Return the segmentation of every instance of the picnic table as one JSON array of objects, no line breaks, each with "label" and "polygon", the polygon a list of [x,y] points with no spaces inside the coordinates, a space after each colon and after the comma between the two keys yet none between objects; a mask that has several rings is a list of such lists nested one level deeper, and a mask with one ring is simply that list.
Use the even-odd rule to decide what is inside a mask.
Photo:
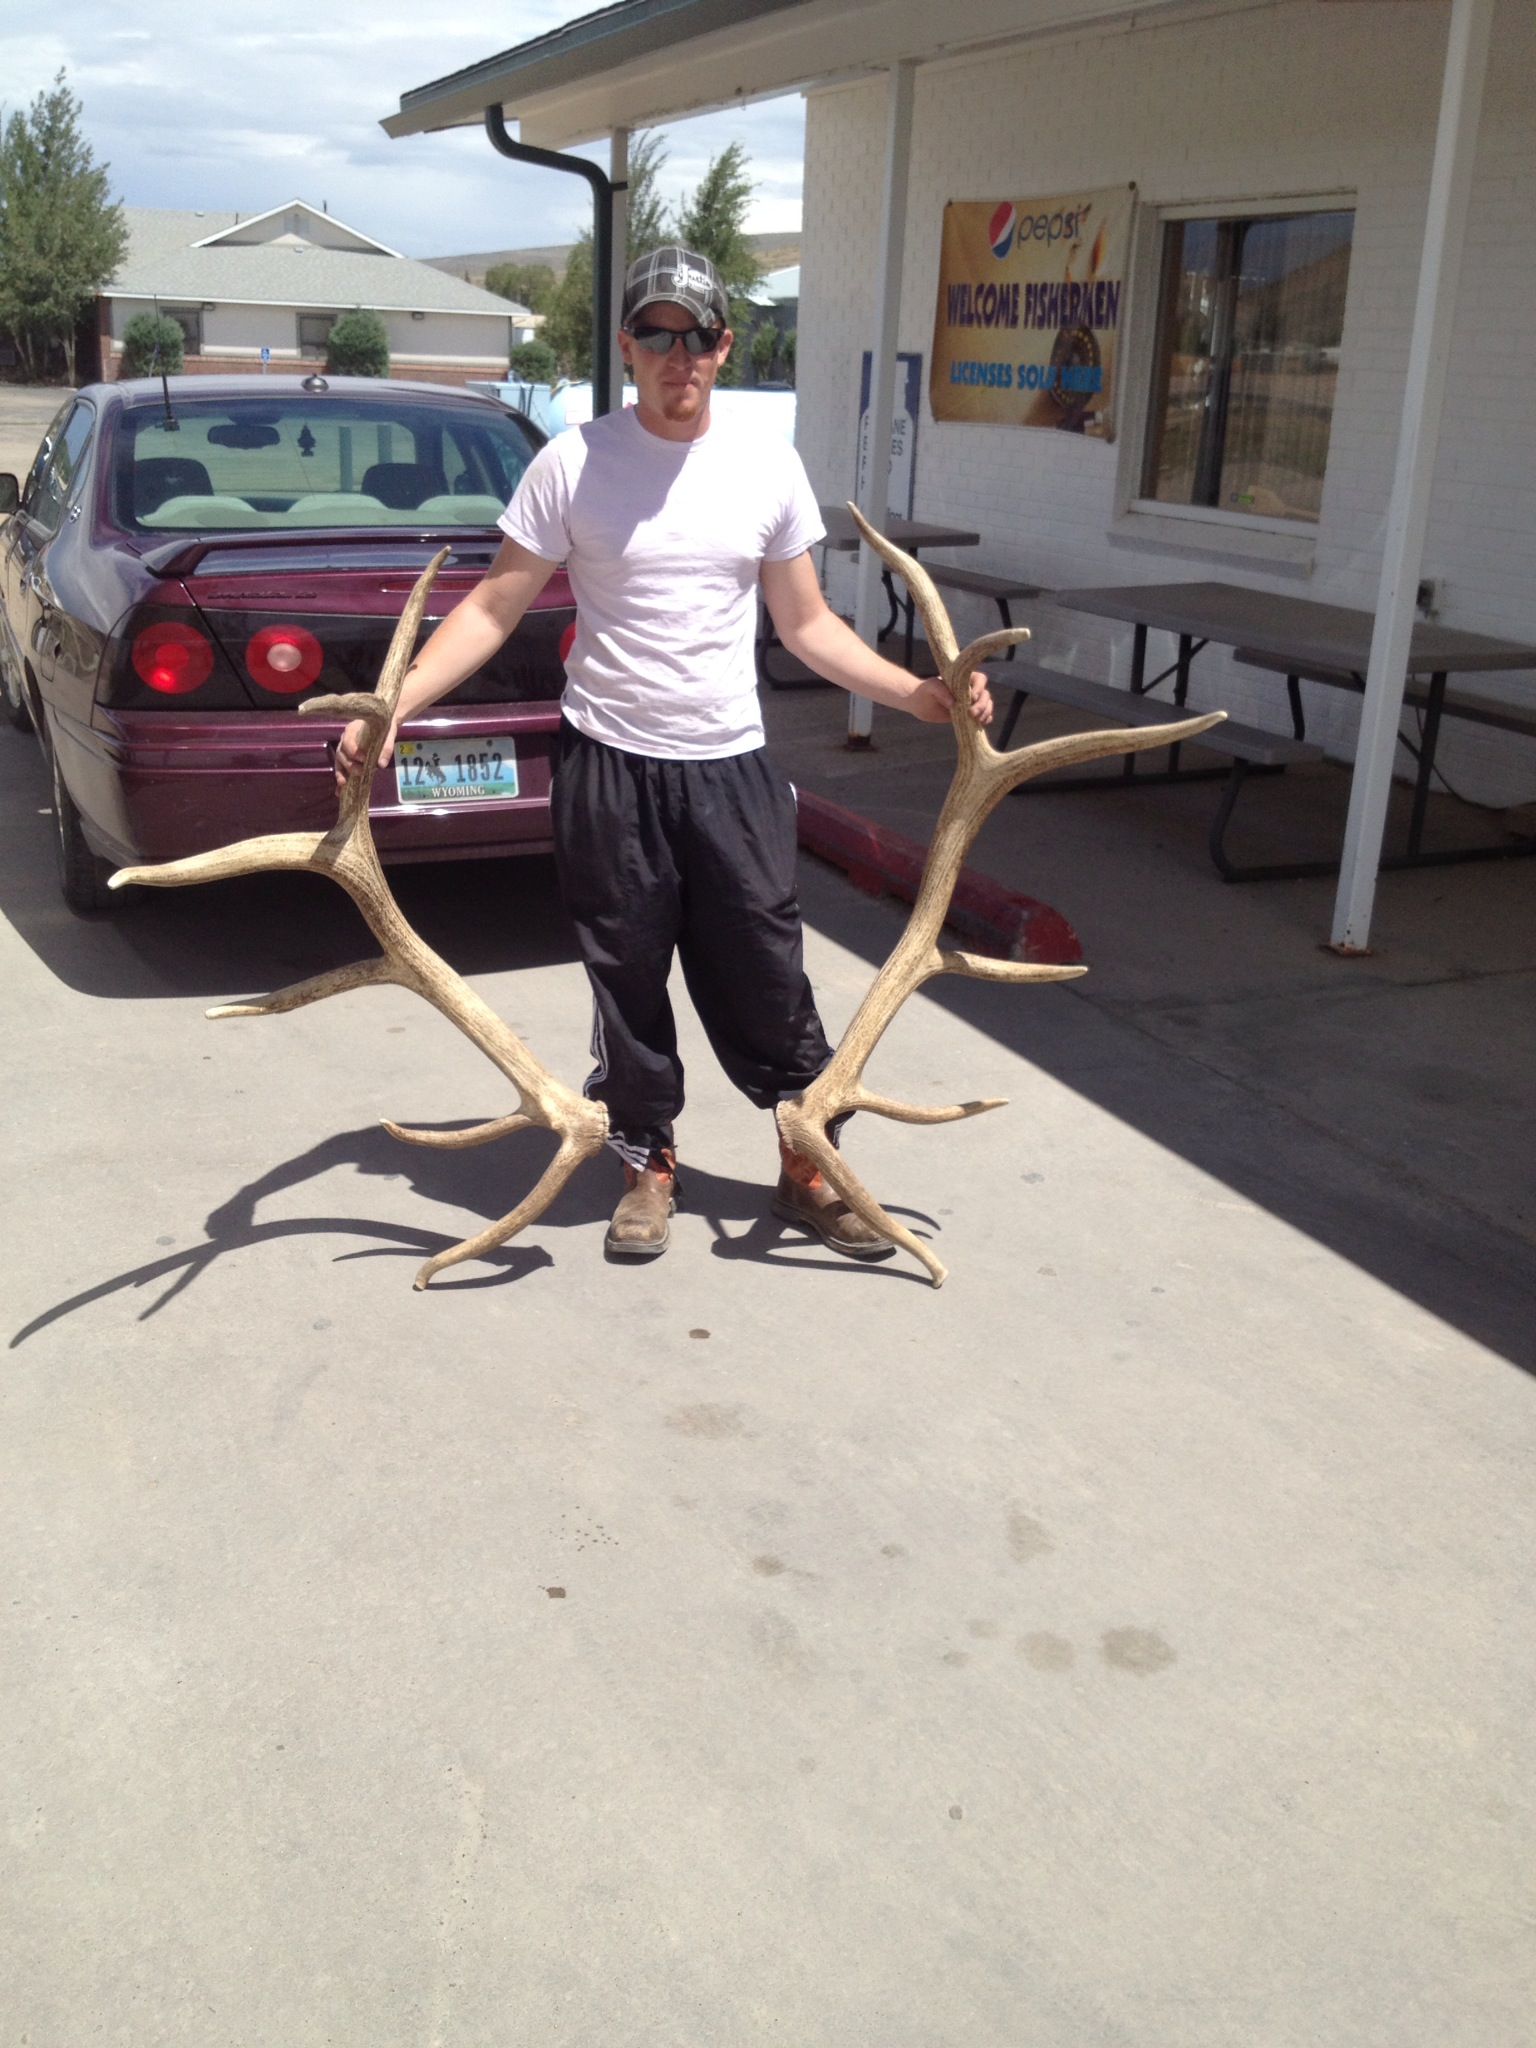
[{"label": "picnic table", "polygon": [[[1230,646],[1244,662],[1286,676],[1296,744],[1306,739],[1299,683],[1304,680],[1363,693],[1375,620],[1372,612],[1235,585],[1193,582],[1056,591],[1053,602],[1068,609],[1131,623],[1133,630],[1131,692],[1142,698],[1172,677],[1172,703],[1181,708],[1187,699],[1193,662],[1208,645]],[[1406,700],[1423,714],[1419,744],[1403,739],[1418,762],[1406,851],[1382,860],[1385,868],[1524,856],[1536,852],[1536,839],[1513,839],[1478,847],[1424,851],[1422,837],[1443,718],[1460,717],[1536,736],[1536,713],[1450,689],[1450,676],[1478,672],[1536,669],[1536,646],[1420,620],[1414,626],[1408,660],[1409,678],[1428,678],[1426,686],[1410,685]],[[1338,861],[1295,863],[1239,870],[1217,859],[1233,880],[1333,872]],[[1177,640],[1176,660],[1149,678],[1147,674],[1147,633],[1165,631]],[[1246,766],[1238,759],[1224,809],[1228,819]],[[1172,748],[1166,776],[1181,777],[1177,748]]]}]

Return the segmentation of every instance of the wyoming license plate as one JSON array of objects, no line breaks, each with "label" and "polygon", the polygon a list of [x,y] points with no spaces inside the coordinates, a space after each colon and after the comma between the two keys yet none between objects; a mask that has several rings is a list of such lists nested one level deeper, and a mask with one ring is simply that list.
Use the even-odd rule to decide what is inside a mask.
[{"label": "wyoming license plate", "polygon": [[518,797],[518,774],[514,742],[507,736],[456,735],[446,740],[398,740],[395,755],[398,800],[402,805],[506,799]]}]

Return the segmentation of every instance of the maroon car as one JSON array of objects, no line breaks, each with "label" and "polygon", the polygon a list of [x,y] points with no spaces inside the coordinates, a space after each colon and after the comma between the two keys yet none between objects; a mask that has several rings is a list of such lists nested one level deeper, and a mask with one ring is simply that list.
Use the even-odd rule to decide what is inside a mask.
[{"label": "maroon car", "polygon": [[[106,878],[117,865],[171,859],[259,833],[328,827],[336,818],[330,751],[340,727],[296,717],[305,696],[373,687],[395,622],[421,566],[445,543],[452,549],[429,599],[427,631],[478,581],[499,545],[494,522],[543,438],[530,422],[491,399],[433,386],[314,377],[184,377],[87,387],[61,409],[24,484],[0,477],[0,675],[13,722],[35,726],[51,766],[59,866],[66,901],[81,912],[107,908]],[[547,851],[550,750],[574,615],[566,577],[556,574],[498,657],[403,731],[395,766],[375,779],[372,828],[385,862]]]}]

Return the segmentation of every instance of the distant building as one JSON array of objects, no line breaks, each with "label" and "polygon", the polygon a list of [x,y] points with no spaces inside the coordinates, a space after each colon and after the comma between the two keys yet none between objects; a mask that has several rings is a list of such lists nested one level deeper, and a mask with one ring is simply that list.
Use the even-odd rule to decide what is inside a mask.
[{"label": "distant building", "polygon": [[184,330],[186,374],[259,370],[264,346],[272,365],[291,371],[302,362],[323,360],[331,326],[342,313],[359,308],[379,313],[388,332],[392,376],[452,384],[505,372],[510,347],[532,337],[538,324],[528,310],[425,263],[410,259],[299,199],[257,215],[124,207],[130,247],[121,268],[97,299],[101,376],[117,377],[124,329],[135,315],[159,309]]}]

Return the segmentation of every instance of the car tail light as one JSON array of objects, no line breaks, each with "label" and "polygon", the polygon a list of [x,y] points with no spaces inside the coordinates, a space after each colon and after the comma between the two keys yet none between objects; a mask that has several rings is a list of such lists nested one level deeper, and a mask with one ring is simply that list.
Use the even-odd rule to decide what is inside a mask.
[{"label": "car tail light", "polygon": [[139,679],[158,694],[178,696],[195,692],[208,678],[214,665],[214,648],[208,637],[181,622],[169,621],[148,626],[136,634],[131,645],[131,664]]},{"label": "car tail light", "polygon": [[278,624],[264,627],[252,635],[246,646],[245,661],[249,674],[264,690],[287,695],[297,695],[311,686],[319,676],[324,662],[323,650],[315,635],[300,625]]},{"label": "car tail light", "polygon": [[568,659],[576,636],[576,623],[574,618],[566,627],[560,637],[559,644],[559,659],[563,665]]}]

